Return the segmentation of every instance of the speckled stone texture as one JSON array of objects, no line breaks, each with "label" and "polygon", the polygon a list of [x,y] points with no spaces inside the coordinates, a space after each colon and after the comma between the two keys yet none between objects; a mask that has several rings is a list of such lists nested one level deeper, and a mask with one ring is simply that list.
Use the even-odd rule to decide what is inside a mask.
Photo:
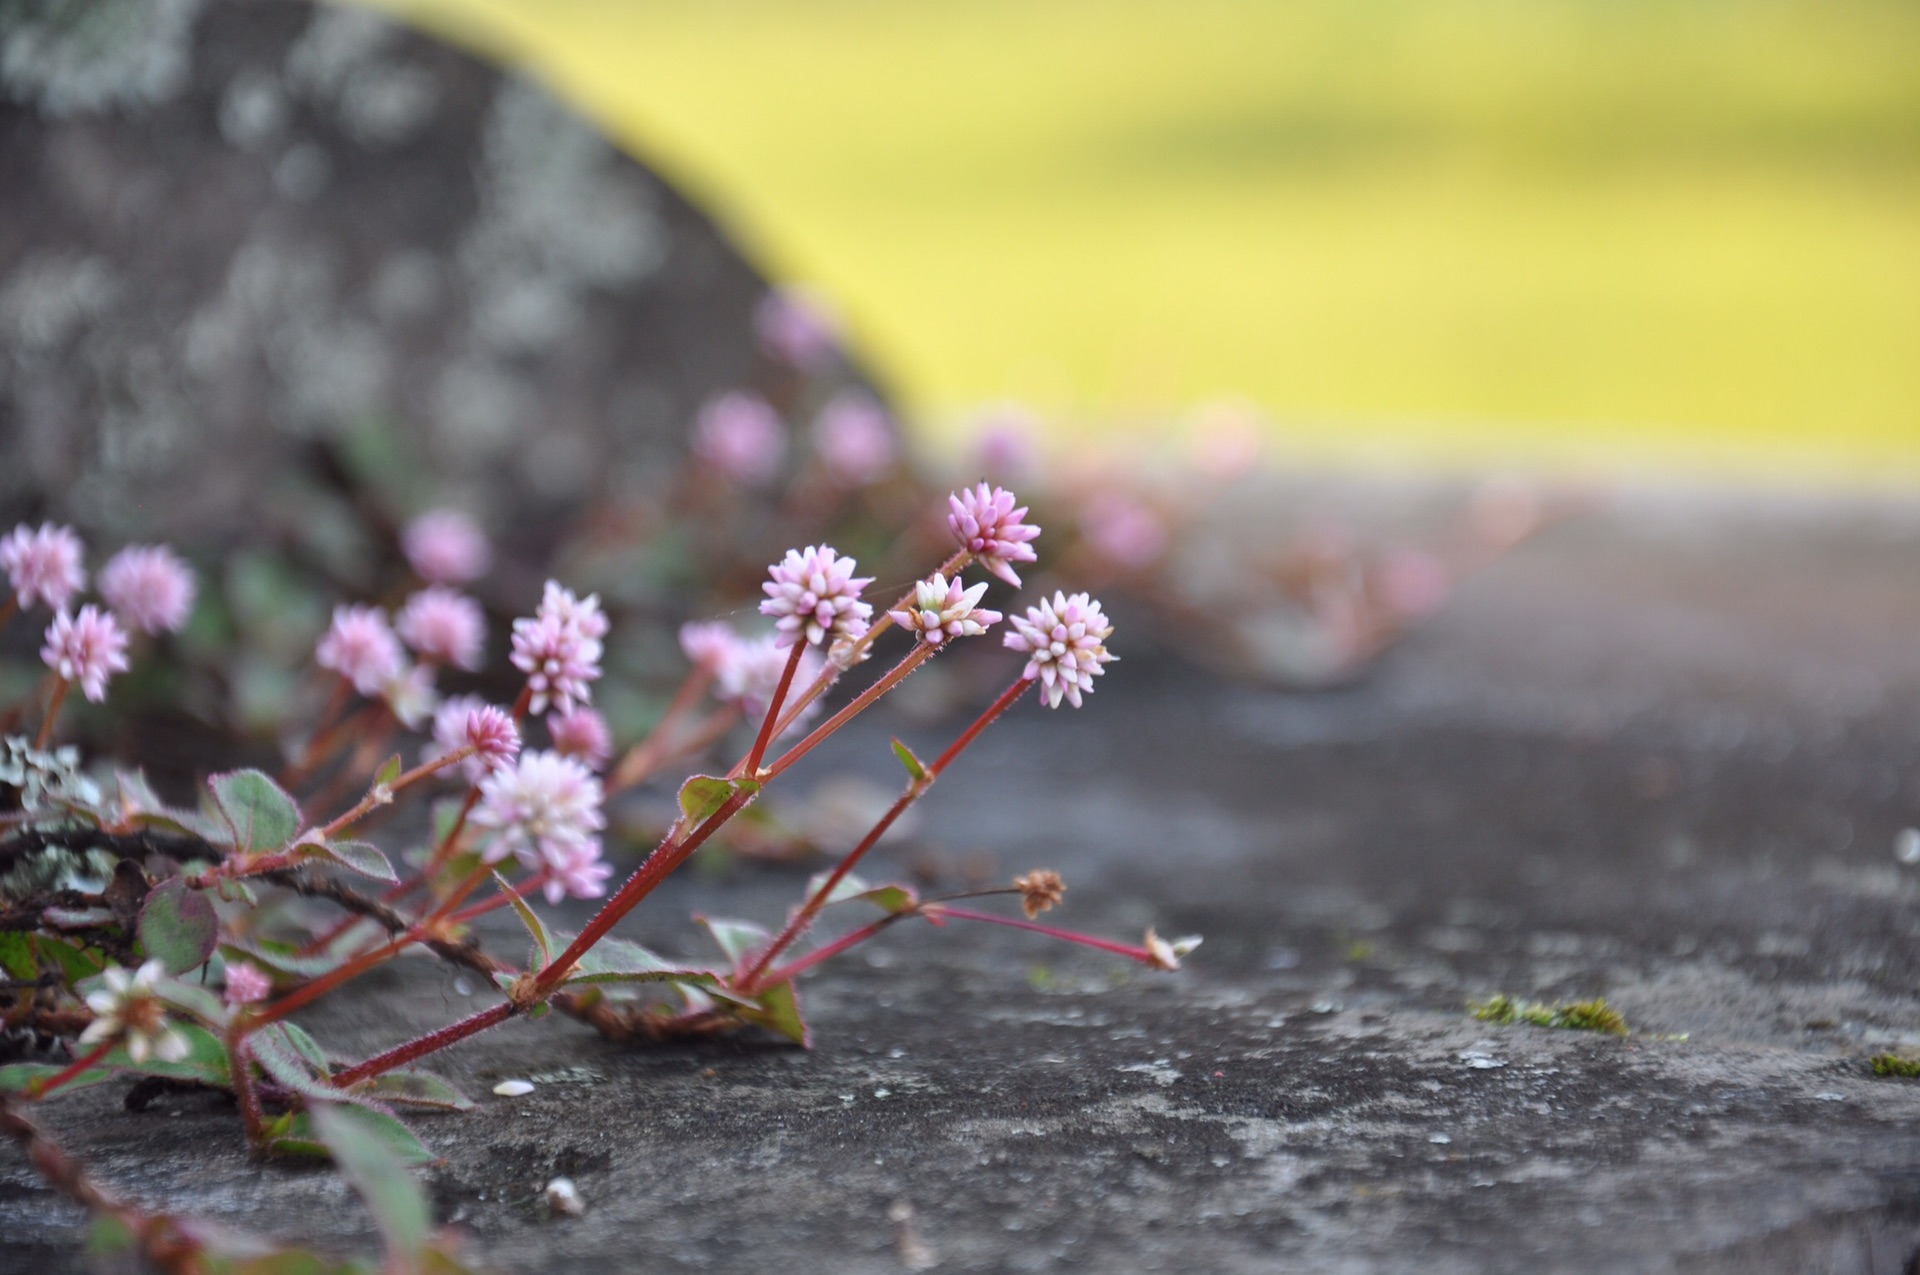
[{"label": "speckled stone texture", "polygon": [[263,0],[7,0],[0,11],[0,514],[62,517],[110,539],[153,536],[217,543],[255,527],[280,494],[274,476],[314,459],[317,444],[372,423],[406,430],[448,498],[533,526],[545,513],[647,489],[680,450],[696,403],[745,377],[754,354],[748,314],[764,283],[705,216],[535,85],[358,9]]},{"label": "speckled stone texture", "polygon": [[[502,1271],[902,1271],[1276,1272],[1902,1272],[1920,1248],[1920,1082],[1875,1079],[1864,1063],[1874,1051],[1920,1046],[1920,871],[1894,858],[1895,837],[1920,815],[1920,516],[1913,507],[1638,495],[1554,530],[1467,582],[1451,608],[1351,690],[1285,695],[1211,678],[1137,642],[1121,614],[1117,664],[1081,713],[1020,708],[932,792],[916,839],[880,852],[881,879],[923,856],[994,855],[1000,874],[1050,864],[1071,883],[1061,922],[1111,934],[1204,932],[1208,941],[1176,977],[1000,930],[899,931],[805,981],[818,1046],[810,1053],[753,1040],[648,1050],[616,1046],[558,1018],[508,1025],[437,1060],[482,1107],[416,1124],[444,1162],[423,1172],[439,1217],[463,1229],[478,1263]],[[248,1161],[233,1111],[215,1097],[168,1097],[137,1116],[117,1110],[124,1086],[104,1086],[49,1103],[44,1118],[115,1190],[242,1227],[366,1253],[372,1224],[334,1175]],[[404,962],[312,1016],[321,1038],[354,1057],[477,1007],[486,996],[425,960]],[[622,929],[663,951],[700,953],[689,911],[777,920],[803,872],[738,867],[675,881]],[[0,1270],[76,1271],[79,1216],[0,1150]],[[1604,996],[1627,1016],[1631,1038],[1474,1022],[1465,1002],[1497,991],[1542,1000]],[[842,770],[896,782],[885,736],[936,749],[954,727],[888,717],[859,725],[794,774],[803,786]],[[555,1172],[573,1177],[588,1207],[579,1220],[549,1217],[538,1191]],[[506,1077],[534,1078],[531,1096],[493,1098]]]}]

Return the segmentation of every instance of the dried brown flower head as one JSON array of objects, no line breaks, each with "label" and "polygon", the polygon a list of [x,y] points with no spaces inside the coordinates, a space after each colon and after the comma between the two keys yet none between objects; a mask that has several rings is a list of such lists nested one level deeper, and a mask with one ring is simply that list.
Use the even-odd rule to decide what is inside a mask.
[{"label": "dried brown flower head", "polygon": [[1029,920],[1061,902],[1066,888],[1062,876],[1050,869],[1036,869],[1030,873],[1014,878],[1013,886],[1021,892],[1023,910]]}]

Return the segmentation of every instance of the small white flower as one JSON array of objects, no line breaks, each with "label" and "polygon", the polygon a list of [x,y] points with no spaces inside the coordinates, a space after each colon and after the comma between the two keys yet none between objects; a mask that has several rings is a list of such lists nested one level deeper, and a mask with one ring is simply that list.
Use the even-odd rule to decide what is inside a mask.
[{"label": "small white flower", "polygon": [[1005,635],[1004,646],[1030,655],[1023,677],[1039,681],[1046,705],[1056,709],[1063,698],[1080,708],[1083,694],[1092,692],[1094,677],[1103,674],[1103,665],[1116,659],[1106,650],[1105,641],[1113,631],[1098,602],[1079,592],[1069,597],[1057,590],[1053,598],[1028,609],[1026,616],[1013,615],[1009,622],[1014,631]]},{"label": "small white flower", "polygon": [[958,576],[951,582],[937,572],[929,579],[916,582],[913,601],[908,609],[889,611],[889,617],[904,629],[918,633],[927,644],[937,646],[950,638],[985,634],[988,627],[1002,620],[1001,613],[978,606],[988,586],[984,581],[963,590]]},{"label": "small white flower", "polygon": [[118,965],[108,969],[101,975],[106,986],[87,995],[87,1004],[98,1017],[81,1035],[79,1044],[90,1046],[121,1039],[131,1060],[138,1065],[151,1057],[166,1062],[182,1062],[191,1052],[190,1042],[171,1027],[154,987],[163,970],[159,960],[150,960],[131,973]]},{"label": "small white flower", "polygon": [[857,639],[866,633],[872,606],[860,600],[860,594],[873,579],[853,577],[857,564],[853,558],[840,556],[833,547],[819,544],[802,550],[790,549],[782,561],[769,567],[769,580],[762,585],[768,599],[760,604],[760,613],[776,620],[779,646],[788,648],[801,639],[815,645],[827,637]]}]

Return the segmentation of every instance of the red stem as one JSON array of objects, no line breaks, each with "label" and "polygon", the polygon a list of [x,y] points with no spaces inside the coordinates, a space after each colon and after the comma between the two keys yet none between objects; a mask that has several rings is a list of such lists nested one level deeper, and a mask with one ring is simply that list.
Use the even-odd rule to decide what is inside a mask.
[{"label": "red stem", "polygon": [[671,733],[712,681],[715,671],[710,663],[701,663],[685,679],[668,707],[645,738],[628,750],[610,774],[605,788],[609,796],[643,780],[663,759]]},{"label": "red stem", "polygon": [[347,1088],[359,1082],[425,1056],[505,1021],[518,1012],[510,1000],[405,1043],[334,1075],[331,1082],[338,1088]]},{"label": "red stem", "polygon": [[896,922],[918,913],[902,912],[887,916],[851,932],[764,976],[760,986],[775,986],[788,981],[813,966],[823,962],[878,934]]},{"label": "red stem", "polygon": [[50,1077],[34,1083],[28,1090],[28,1096],[37,1101],[68,1083],[101,1059],[113,1048],[117,1041],[110,1038],[78,1058],[63,1070]]},{"label": "red stem", "polygon": [[922,911],[929,916],[944,916],[999,925],[1038,933],[1062,940],[1124,956],[1144,964],[1154,964],[1152,956],[1144,947],[1133,946],[1035,922],[950,907],[944,904],[927,904]]},{"label": "red stem", "polygon": [[55,721],[70,687],[69,679],[56,676],[48,708],[36,738],[34,746],[36,750],[45,750],[51,739]]},{"label": "red stem", "polygon": [[896,685],[940,648],[918,641],[913,650],[892,669],[827,721],[818,727],[769,766],[765,778],[770,780],[788,769],[819,744]]},{"label": "red stem", "polygon": [[795,640],[781,677],[771,699],[760,730],[744,766],[744,773],[750,776],[757,775],[768,745],[772,739],[775,726],[799,664],[809,645],[803,638]]}]

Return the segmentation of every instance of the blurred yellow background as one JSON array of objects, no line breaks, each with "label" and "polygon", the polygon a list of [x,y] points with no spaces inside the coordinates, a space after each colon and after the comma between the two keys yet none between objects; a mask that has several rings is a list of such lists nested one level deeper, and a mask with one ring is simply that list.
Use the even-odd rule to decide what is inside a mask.
[{"label": "blurred yellow background", "polygon": [[1281,454],[1314,460],[1625,469],[1908,485],[1920,479],[1920,5],[1904,0],[383,0],[427,24],[525,62],[716,213],[761,261],[834,297],[890,387],[937,427],[984,400],[1022,399],[1070,431],[1158,428],[1200,402],[1242,396],[1268,414]]}]

